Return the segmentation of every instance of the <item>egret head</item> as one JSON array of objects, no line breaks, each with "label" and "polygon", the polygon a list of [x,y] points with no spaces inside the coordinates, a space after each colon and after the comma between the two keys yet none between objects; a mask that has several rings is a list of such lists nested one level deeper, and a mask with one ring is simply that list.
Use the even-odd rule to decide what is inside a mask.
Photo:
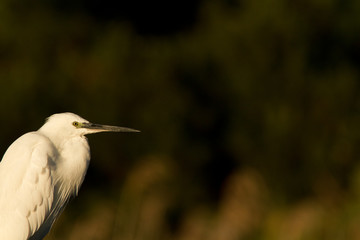
[{"label": "egret head", "polygon": [[83,136],[87,134],[102,132],[141,132],[134,129],[122,127],[105,125],[91,123],[77,115],[72,113],[58,113],[60,114],[55,114],[49,117],[43,126],[38,130],[48,135],[53,136],[55,135],[59,137],[67,138],[79,136]]}]

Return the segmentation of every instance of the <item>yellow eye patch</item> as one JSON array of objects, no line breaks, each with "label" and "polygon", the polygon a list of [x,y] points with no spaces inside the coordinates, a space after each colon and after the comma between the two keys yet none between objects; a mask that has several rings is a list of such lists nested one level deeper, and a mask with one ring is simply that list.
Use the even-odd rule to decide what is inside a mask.
[{"label": "yellow eye patch", "polygon": [[75,121],[71,124],[77,128],[81,127],[81,123],[80,123],[76,121]]}]

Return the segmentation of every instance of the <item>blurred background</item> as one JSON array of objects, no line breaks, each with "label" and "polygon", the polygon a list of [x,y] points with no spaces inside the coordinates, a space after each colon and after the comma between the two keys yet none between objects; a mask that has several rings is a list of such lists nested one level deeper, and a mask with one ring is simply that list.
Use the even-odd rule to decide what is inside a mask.
[{"label": "blurred background", "polygon": [[187,240],[237,240],[360,239],[360,40],[360,2],[353,0],[258,0],[178,0],[170,1],[54,0],[26,1],[2,0],[0,4],[0,97],[1,125],[0,148],[2,154],[19,135],[39,128],[47,117],[54,113],[68,111],[76,113],[92,122],[130,127],[142,130],[142,134],[101,134],[89,137],[92,159],[87,176],[78,197],[71,202],[45,240],[159,240],[164,239]]}]

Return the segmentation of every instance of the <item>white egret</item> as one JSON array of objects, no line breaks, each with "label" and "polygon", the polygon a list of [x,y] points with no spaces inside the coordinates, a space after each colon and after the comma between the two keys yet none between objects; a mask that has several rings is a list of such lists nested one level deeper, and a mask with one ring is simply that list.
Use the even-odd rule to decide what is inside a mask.
[{"label": "white egret", "polygon": [[38,131],[27,133],[16,140],[6,151],[0,164],[0,240],[38,240],[43,238],[49,231],[54,222],[66,205],[70,197],[76,195],[84,179],[90,159],[90,149],[85,135],[100,132],[140,132],[136,130],[122,127],[94,124],[73,113],[61,113],[50,116],[45,123]]}]

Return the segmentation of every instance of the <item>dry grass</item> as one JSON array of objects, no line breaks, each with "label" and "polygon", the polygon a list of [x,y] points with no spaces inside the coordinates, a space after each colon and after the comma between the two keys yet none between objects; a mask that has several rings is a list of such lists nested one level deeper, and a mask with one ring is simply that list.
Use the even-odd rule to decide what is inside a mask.
[{"label": "dry grass", "polygon": [[195,207],[184,210],[175,230],[169,228],[167,212],[174,202],[173,192],[169,186],[175,175],[173,167],[169,165],[167,160],[160,157],[150,157],[141,162],[129,175],[121,190],[120,198],[113,202],[105,200],[99,204],[91,205],[91,209],[83,216],[76,218],[73,223],[67,211],[62,217],[46,240],[66,239],[73,240],[98,240],[102,239],[121,240],[155,240],[164,239],[187,240],[228,240],[251,239],[281,240],[342,239],[360,239],[360,231],[358,227],[360,220],[360,206],[356,193],[356,176],[354,176],[353,186],[353,192],[343,192],[336,184],[336,180],[323,178],[318,183],[314,183],[315,195],[306,199],[300,199],[290,204],[281,204],[274,201],[273,194],[260,174],[254,169],[240,169],[229,176],[223,188],[222,196],[216,208],[205,204],[199,204]]}]

